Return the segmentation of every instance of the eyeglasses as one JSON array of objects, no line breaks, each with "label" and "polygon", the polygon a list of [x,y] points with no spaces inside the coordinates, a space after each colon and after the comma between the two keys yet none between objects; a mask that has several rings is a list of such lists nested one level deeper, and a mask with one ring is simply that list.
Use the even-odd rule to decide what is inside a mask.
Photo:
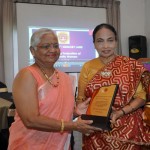
[{"label": "eyeglasses", "polygon": [[51,48],[58,49],[59,48],[59,44],[57,43],[52,44],[54,43],[49,44],[41,45],[40,45],[36,47],[47,50]]}]

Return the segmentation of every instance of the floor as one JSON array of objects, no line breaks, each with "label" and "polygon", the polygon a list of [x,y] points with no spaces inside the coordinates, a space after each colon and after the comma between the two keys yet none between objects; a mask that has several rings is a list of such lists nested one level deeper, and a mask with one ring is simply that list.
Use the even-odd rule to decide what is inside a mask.
[{"label": "floor", "polygon": [[0,136],[0,150],[7,150],[8,142],[9,133],[8,129],[3,129],[2,131],[1,129]]},{"label": "floor", "polygon": [[75,131],[73,132],[74,140],[74,149],[72,150],[82,150],[82,134],[79,132]]}]

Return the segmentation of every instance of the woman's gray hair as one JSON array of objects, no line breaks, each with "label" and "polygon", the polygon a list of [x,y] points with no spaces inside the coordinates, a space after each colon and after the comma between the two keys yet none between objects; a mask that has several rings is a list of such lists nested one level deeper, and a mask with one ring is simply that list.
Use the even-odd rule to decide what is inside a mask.
[{"label": "woman's gray hair", "polygon": [[32,34],[30,42],[30,47],[33,47],[36,51],[37,49],[37,47],[36,47],[41,41],[41,37],[45,34],[51,33],[55,34],[53,30],[46,28],[42,28],[40,29],[39,29]]}]

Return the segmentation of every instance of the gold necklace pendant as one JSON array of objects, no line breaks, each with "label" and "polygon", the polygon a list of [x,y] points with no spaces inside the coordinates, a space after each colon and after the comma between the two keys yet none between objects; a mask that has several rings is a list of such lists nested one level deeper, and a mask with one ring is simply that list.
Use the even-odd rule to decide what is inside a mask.
[{"label": "gold necklace pendant", "polygon": [[[57,87],[59,84],[59,75],[57,70],[54,70],[54,72],[49,78],[48,76],[45,72],[44,69],[37,64],[37,65],[40,69],[43,74],[47,80],[53,87]],[[56,84],[52,82],[52,80],[54,76],[55,74],[56,76],[56,81],[57,79]]]},{"label": "gold necklace pendant", "polygon": [[112,74],[112,71],[105,69],[105,70],[100,72],[100,75],[105,78],[109,78]]},{"label": "gold necklace pendant", "polygon": [[45,76],[50,84],[54,87],[57,87],[59,84],[59,78],[58,71],[55,70],[54,72],[54,76],[55,74],[56,76],[57,83],[56,84],[52,83],[52,76],[49,78],[48,78]]}]

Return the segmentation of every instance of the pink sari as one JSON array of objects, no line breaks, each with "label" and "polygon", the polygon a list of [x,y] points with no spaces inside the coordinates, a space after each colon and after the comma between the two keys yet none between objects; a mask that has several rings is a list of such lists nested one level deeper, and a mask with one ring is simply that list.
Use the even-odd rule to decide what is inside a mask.
[{"label": "pink sari", "polygon": [[[48,82],[44,82],[38,72],[34,67],[30,66],[25,69],[29,69],[35,78],[38,84],[38,89],[37,87],[38,92],[39,110],[40,114],[47,117],[52,118],[54,118],[58,120],[64,119],[64,121],[68,121],[72,120],[73,111],[74,105],[74,98],[72,86],[69,76],[62,72],[58,71],[60,79],[59,86],[57,87],[52,87]],[[66,132],[62,133],[58,132],[47,132],[30,129],[27,129],[20,118],[16,112],[15,119],[15,121],[10,128],[10,132],[9,145],[8,150],[67,150],[69,149],[70,139],[70,133]]]}]

